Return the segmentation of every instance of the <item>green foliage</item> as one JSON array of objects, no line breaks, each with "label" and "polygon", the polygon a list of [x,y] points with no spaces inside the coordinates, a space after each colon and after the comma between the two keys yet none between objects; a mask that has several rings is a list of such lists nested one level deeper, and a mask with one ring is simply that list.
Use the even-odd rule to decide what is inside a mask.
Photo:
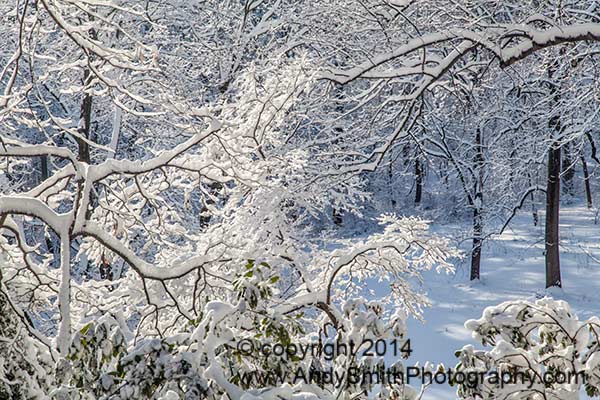
[{"label": "green foliage", "polygon": [[237,300],[244,299],[251,309],[256,309],[260,301],[272,297],[273,293],[273,285],[279,281],[279,276],[273,273],[271,266],[265,262],[256,263],[254,259],[249,259],[245,265],[244,272],[237,274],[233,282],[234,289],[237,293]]},{"label": "green foliage", "polygon": [[11,338],[11,340],[0,340],[0,370],[2,374],[0,378],[0,400],[22,400],[29,399],[38,388],[45,388],[47,383],[45,373],[49,367],[43,359],[37,357],[38,351],[35,343],[27,336],[25,328],[19,318],[10,306],[9,301],[5,294],[0,291],[0,338]]},{"label": "green foliage", "polygon": [[185,398],[201,398],[209,391],[208,384],[192,366],[189,353],[177,343],[159,339],[143,339],[132,349],[126,348],[124,337],[119,326],[110,321],[96,322],[85,324],[74,336],[69,353],[58,369],[64,385],[68,388],[72,396],[94,399],[151,399],[157,394],[171,390]]}]

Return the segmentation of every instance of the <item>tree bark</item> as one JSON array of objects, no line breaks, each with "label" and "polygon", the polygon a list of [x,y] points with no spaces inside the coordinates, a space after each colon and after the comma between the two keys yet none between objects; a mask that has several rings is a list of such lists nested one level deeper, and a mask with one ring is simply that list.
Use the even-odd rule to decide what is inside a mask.
[{"label": "tree bark", "polygon": [[58,298],[60,319],[59,330],[57,338],[57,346],[61,356],[67,357],[70,342],[71,330],[70,304],[71,298],[71,290],[70,281],[71,277],[70,264],[70,239],[67,233],[63,232],[60,235],[61,251],[61,264],[60,262],[61,275]]},{"label": "tree bark", "polygon": [[[78,157],[80,161],[90,164],[91,159],[89,145],[83,138],[90,139],[90,130],[92,107],[92,96],[86,92],[82,101],[80,112],[80,120],[78,128],[78,132],[82,138],[78,138],[76,138],[78,145]],[[84,85],[87,86],[91,80],[90,72],[87,68],[84,72]]]},{"label": "tree bark", "polygon": [[481,132],[478,128],[475,138],[475,147],[476,151],[474,159],[475,166],[478,173],[477,180],[475,184],[475,192],[473,208],[473,238],[471,258],[471,265],[470,280],[475,280],[480,279],[481,249],[483,242],[483,220],[482,216],[483,196],[483,172],[484,166],[483,141]]},{"label": "tree bark", "polygon": [[423,182],[423,178],[424,172],[420,160],[417,155],[415,159],[415,183],[416,187],[415,198],[415,205],[420,205],[422,198]]},{"label": "tree bark", "polygon": [[[539,221],[539,217],[537,205],[535,199],[535,191],[531,191],[530,195],[533,224],[534,226],[538,226]],[[533,178],[531,172],[527,171],[528,178],[528,182],[530,187],[533,187],[535,183]]]},{"label": "tree bark", "polygon": [[339,226],[342,225],[343,221],[342,215],[339,211],[339,210],[334,207],[332,212],[332,216],[334,224]]},{"label": "tree bark", "polygon": [[44,155],[40,157],[41,177],[41,182],[45,181],[49,177],[48,160],[48,155]]},{"label": "tree bark", "polygon": [[585,189],[586,193],[587,207],[592,209],[593,205],[593,200],[591,191],[590,178],[586,160],[585,161],[585,156],[582,155],[581,158],[582,165],[584,177]]},{"label": "tree bark", "polygon": [[566,143],[561,146],[563,154],[562,155],[562,173],[561,175],[563,183],[563,191],[565,194],[570,196],[573,195],[574,187],[573,181],[575,175],[573,158],[571,152],[571,143]]},{"label": "tree bark", "polygon": [[471,266],[470,280],[476,280],[480,279],[481,250],[481,247],[483,243],[482,234],[482,221],[480,209],[476,207],[474,208],[473,223],[473,241],[472,245]]},{"label": "tree bark", "polygon": [[[560,267],[559,240],[559,227],[561,167],[561,153],[562,155],[561,133],[563,129],[561,122],[560,115],[554,115],[548,120],[549,135],[552,140],[552,143],[548,151],[546,205],[545,242],[545,256],[546,288],[555,286],[562,287]],[[554,104],[560,103],[560,84],[550,84],[549,93]],[[548,77],[550,81],[560,82],[562,77],[557,80],[554,76],[557,67],[556,60],[548,68]],[[558,53],[564,54],[565,49],[561,48]]]},{"label": "tree bark", "polygon": [[535,203],[535,199],[534,192],[532,192],[531,195],[532,210],[532,214],[533,222],[534,226],[537,226],[539,222],[539,217],[537,208]]},{"label": "tree bark", "polygon": [[561,154],[561,144],[555,141],[549,150],[548,155],[548,168],[547,179],[546,202],[545,249],[546,253],[545,257],[546,271],[546,288],[554,286],[562,287],[560,267],[559,246],[559,212],[560,190]]},{"label": "tree bark", "polygon": [[391,159],[389,163],[388,170],[389,190],[390,202],[392,209],[396,208],[397,203],[395,199],[395,193],[393,189],[394,188],[393,183],[393,159]]},{"label": "tree bark", "polygon": [[216,205],[214,197],[218,197],[220,192],[222,188],[222,184],[218,182],[213,182],[209,184],[207,189],[208,193],[203,199],[203,206],[199,214],[199,218],[200,228],[203,230],[207,228],[210,224],[212,217],[210,208]]}]

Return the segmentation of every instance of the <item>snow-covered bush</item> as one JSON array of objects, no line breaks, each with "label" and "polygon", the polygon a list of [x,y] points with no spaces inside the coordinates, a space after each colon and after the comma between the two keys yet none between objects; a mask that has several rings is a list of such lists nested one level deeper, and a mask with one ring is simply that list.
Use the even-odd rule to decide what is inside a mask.
[{"label": "snow-covered bush", "polygon": [[[35,333],[32,322],[26,314],[21,311],[7,293],[7,289],[4,283],[6,278],[6,274],[9,270],[8,265],[10,252],[0,253],[0,400],[22,400],[36,398],[42,398],[52,383],[51,372],[54,366],[51,356],[51,349],[47,340],[45,343],[43,336],[32,337]],[[0,242],[5,239],[0,235]]]},{"label": "snow-covered bush", "polygon": [[546,297],[535,301],[509,301],[493,307],[486,308],[480,319],[467,321],[465,325],[482,344],[492,348],[487,350],[477,350],[469,344],[456,353],[459,361],[456,369],[466,373],[471,372],[486,377],[479,380],[477,385],[465,383],[458,385],[458,396],[465,399],[515,399],[530,400],[553,399],[569,400],[578,399],[582,386],[590,397],[600,396],[600,321],[596,316],[581,322],[566,302]]},{"label": "snow-covered bush", "polygon": [[[397,358],[406,355],[406,318],[417,314],[428,301],[413,284],[419,282],[421,272],[433,267],[446,271],[451,270],[448,259],[459,254],[445,240],[427,233],[427,223],[414,218],[400,219],[388,216],[382,219],[383,232],[329,252],[321,250],[306,254],[311,263],[291,269],[289,265],[252,259],[246,260],[205,304],[197,317],[170,327],[165,337],[136,337],[116,318],[106,315],[86,323],[73,334],[68,354],[57,363],[57,383],[51,394],[57,398],[106,399],[193,399],[197,398],[218,399],[225,395],[232,399],[312,398],[316,399],[367,398],[367,391],[384,397],[393,394],[413,399],[417,391],[398,382],[377,386],[375,380],[350,378],[349,371],[360,377],[384,368],[383,354],[363,355],[367,348],[360,344],[381,340],[394,341]],[[375,279],[389,283],[389,293],[378,302],[361,299],[365,286]],[[356,344],[356,349],[330,353],[311,350],[315,343],[332,346]],[[287,349],[284,353],[259,351],[265,348]],[[342,378],[319,378],[333,373]],[[402,371],[401,363],[394,367]],[[140,333],[142,325],[135,329]]]}]

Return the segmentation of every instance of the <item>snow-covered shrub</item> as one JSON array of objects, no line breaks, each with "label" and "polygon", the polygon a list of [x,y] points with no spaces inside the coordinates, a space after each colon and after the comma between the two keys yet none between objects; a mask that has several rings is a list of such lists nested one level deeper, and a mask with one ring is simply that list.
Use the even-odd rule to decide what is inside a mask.
[{"label": "snow-covered shrub", "polygon": [[[447,258],[459,254],[446,240],[429,234],[427,223],[418,219],[387,216],[381,220],[385,227],[382,232],[331,251],[316,250],[305,255],[310,262],[294,275],[287,264],[248,259],[236,269],[205,303],[198,317],[176,323],[162,336],[135,337],[127,325],[108,314],[85,323],[72,337],[68,354],[58,362],[56,370],[57,383],[52,393],[53,398],[84,399],[222,399],[254,399],[301,398],[324,399],[366,399],[368,394],[383,398],[415,399],[419,392],[398,381],[377,385],[377,381],[362,378],[393,367],[384,364],[384,354],[364,354],[369,343],[395,341],[394,354],[398,359],[409,354],[404,348],[407,339],[406,320],[410,314],[415,315],[428,302],[413,283],[419,282],[421,272],[430,268],[451,269]],[[360,291],[375,279],[389,283],[389,293],[378,301],[362,299]],[[276,348],[287,350],[283,355],[271,350]],[[340,344],[346,344],[345,350],[334,351]],[[402,363],[392,366],[402,372]],[[130,316],[129,325],[136,320]]]},{"label": "snow-covered shrub", "polygon": [[192,365],[191,354],[181,339],[175,338],[162,339],[154,338],[141,339],[138,343],[127,349],[124,335],[117,321],[111,318],[102,318],[102,320],[86,324],[73,338],[68,356],[57,364],[57,376],[60,386],[51,393],[54,398],[77,399],[145,399],[158,398],[162,394],[176,393],[178,398],[190,399],[207,398],[209,391],[208,382]]},{"label": "snow-covered shrub", "polygon": [[[5,285],[3,272],[7,272],[7,254],[0,253],[0,400],[22,400],[34,398],[41,398],[48,389],[52,381],[50,372],[53,366],[48,347],[38,338],[32,338],[28,329],[33,327],[32,321],[18,309],[6,293],[7,289]],[[0,235],[0,241],[5,239]]]},{"label": "snow-covered shrub", "polygon": [[596,316],[581,322],[566,302],[546,297],[535,301],[509,301],[493,307],[486,308],[480,319],[467,321],[465,325],[482,344],[492,348],[487,350],[477,350],[469,344],[456,353],[459,360],[457,370],[476,373],[486,379],[479,379],[477,385],[464,383],[458,385],[458,396],[465,399],[519,399],[528,400],[557,399],[566,400],[579,399],[580,388],[584,387],[587,394],[592,397],[600,396],[600,349],[599,345],[600,321]]}]

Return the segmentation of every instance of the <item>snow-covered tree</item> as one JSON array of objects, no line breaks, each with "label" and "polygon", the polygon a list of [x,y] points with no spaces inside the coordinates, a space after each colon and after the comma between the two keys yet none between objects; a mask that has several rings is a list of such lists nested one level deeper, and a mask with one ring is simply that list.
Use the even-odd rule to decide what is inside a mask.
[{"label": "snow-covered tree", "polygon": [[[322,340],[404,339],[407,315],[419,316],[428,299],[419,291],[423,270],[452,271],[451,259],[461,254],[446,240],[430,233],[424,218],[395,216],[403,187],[415,184],[415,196],[401,205],[421,203],[429,169],[445,185],[438,195],[461,199],[442,211],[468,210],[473,228],[472,277],[477,278],[483,240],[508,222],[545,180],[543,155],[565,152],[572,161],[584,143],[595,151],[592,129],[597,91],[594,47],[600,36],[596,2],[475,2],[223,0],[151,2],[144,0],[14,0],[0,4],[0,266],[0,325],[3,379],[0,396],[79,398],[366,398],[370,385],[288,385],[242,379],[250,373],[280,374],[301,368],[374,369],[381,360],[353,356],[324,360],[284,360],[237,353],[233,339],[284,345]],[[363,223],[376,216],[382,224],[359,239],[345,239],[337,230],[350,215]],[[552,60],[556,50],[565,57],[552,64],[552,78],[543,67],[528,81],[520,76],[539,60]],[[381,387],[379,397],[419,397],[407,387]],[[371,283],[383,288],[376,301],[368,290]],[[400,190],[379,190],[389,183],[400,183]],[[582,84],[591,89],[576,96]],[[572,120],[556,125],[564,114]]]}]

